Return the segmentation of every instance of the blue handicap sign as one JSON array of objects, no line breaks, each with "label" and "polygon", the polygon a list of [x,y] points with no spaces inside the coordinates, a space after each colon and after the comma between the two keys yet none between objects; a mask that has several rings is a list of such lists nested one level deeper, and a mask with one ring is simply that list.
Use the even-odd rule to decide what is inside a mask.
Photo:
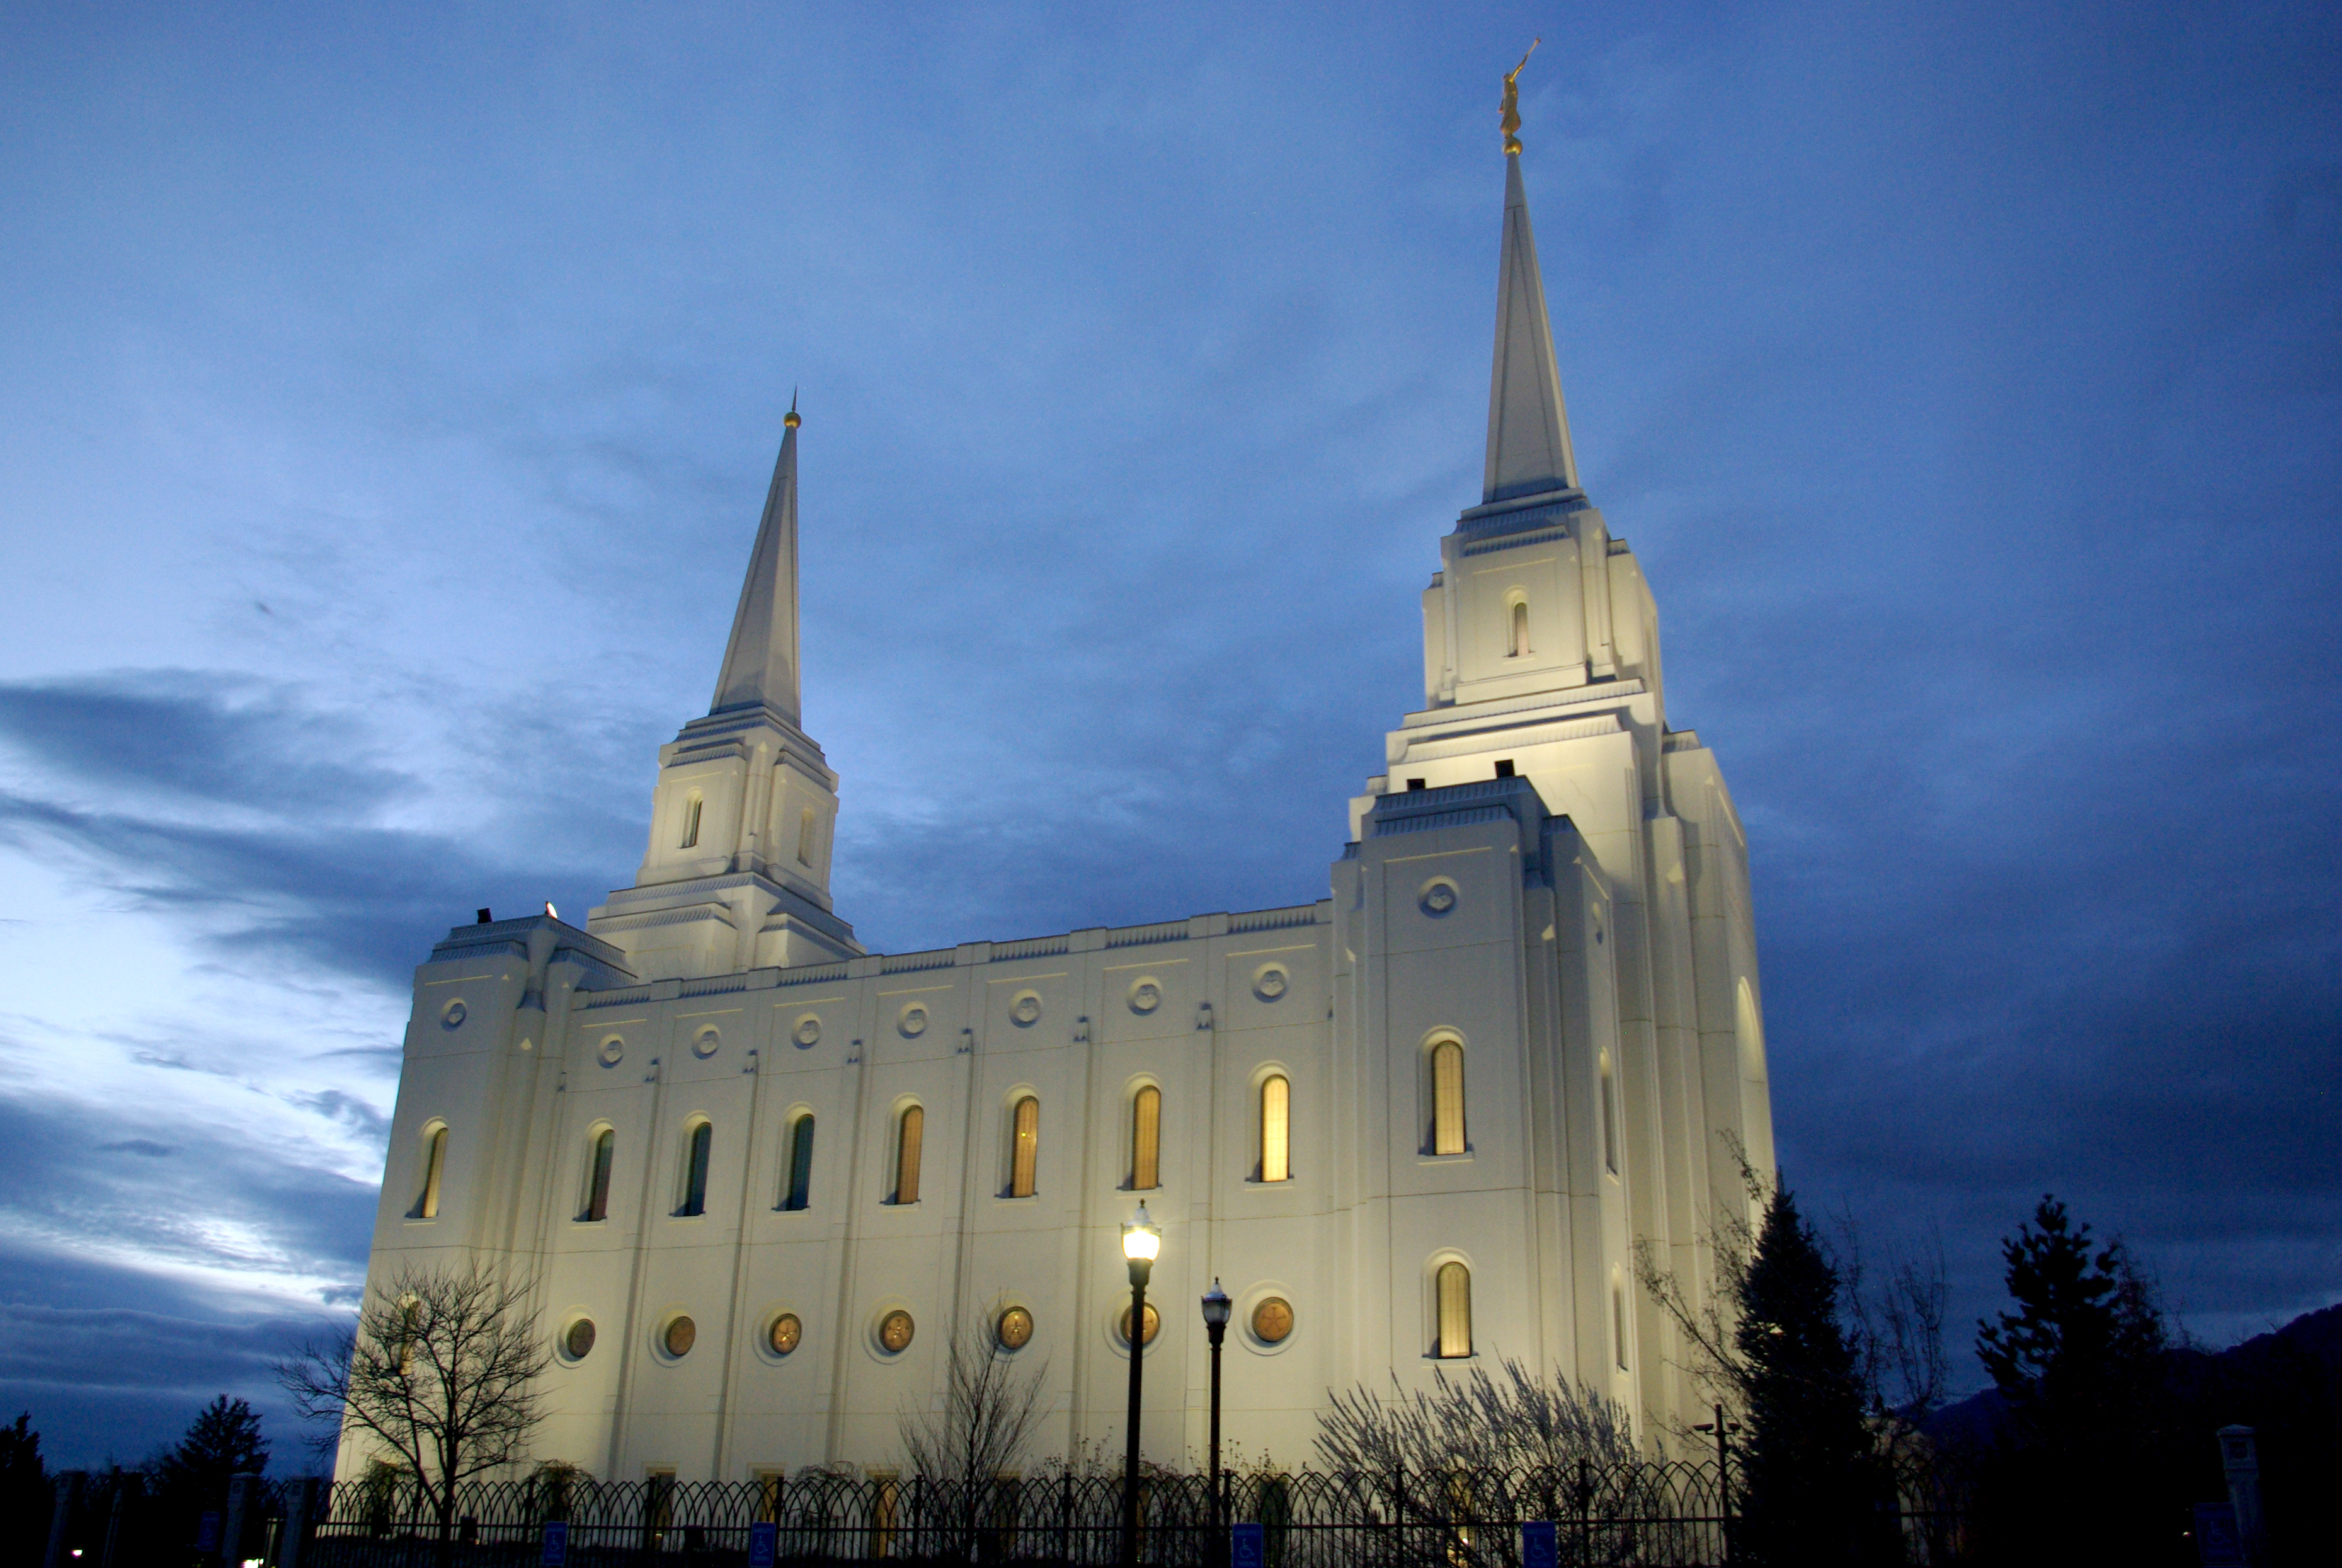
[{"label": "blue handicap sign", "polygon": [[200,1517],[195,1549],[199,1553],[207,1554],[216,1552],[219,1548],[222,1527],[222,1515],[216,1511],[204,1513]]},{"label": "blue handicap sign", "polygon": [[541,1562],[544,1568],[563,1568],[565,1563],[568,1526],[565,1522],[555,1521],[545,1523]]},{"label": "blue handicap sign", "polygon": [[756,1523],[751,1526],[748,1542],[748,1568],[774,1568],[776,1559],[776,1524],[768,1522]]},{"label": "blue handicap sign", "polygon": [[2197,1504],[2194,1509],[2197,1548],[2202,1568],[2243,1568],[2247,1563],[2232,1504],[2226,1503]]},{"label": "blue handicap sign", "polygon": [[1528,1522],[1522,1524],[1521,1568],[1559,1568],[1557,1529],[1553,1522]]},{"label": "blue handicap sign", "polygon": [[1230,1528],[1231,1568],[1266,1568],[1265,1527],[1258,1523],[1231,1524]]}]

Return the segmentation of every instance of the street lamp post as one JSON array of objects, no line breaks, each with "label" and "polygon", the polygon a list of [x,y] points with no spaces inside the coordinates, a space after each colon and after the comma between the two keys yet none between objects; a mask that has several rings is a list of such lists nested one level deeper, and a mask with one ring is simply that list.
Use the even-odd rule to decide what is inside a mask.
[{"label": "street lamp post", "polygon": [[1221,1562],[1226,1542],[1223,1507],[1220,1437],[1221,1390],[1221,1355],[1226,1329],[1231,1315],[1232,1302],[1216,1275],[1211,1290],[1201,1298],[1201,1309],[1208,1337],[1210,1356],[1209,1415],[1209,1481],[1211,1505],[1212,1545],[1206,1561],[1216,1564]]},{"label": "street lamp post", "polygon": [[1736,1561],[1735,1521],[1729,1487],[1730,1436],[1742,1431],[1739,1423],[1726,1422],[1722,1405],[1715,1406],[1715,1421],[1711,1423],[1699,1423],[1692,1429],[1702,1433],[1713,1432],[1716,1441],[1718,1462],[1718,1487],[1726,1563],[1730,1564]]},{"label": "street lamp post", "polygon": [[1151,1223],[1143,1201],[1132,1222],[1122,1228],[1122,1245],[1132,1289],[1132,1301],[1126,1335],[1130,1351],[1130,1366],[1121,1563],[1127,1568],[1136,1568],[1138,1545],[1140,1428],[1143,1358],[1145,1344],[1145,1292],[1153,1263],[1159,1251],[1162,1233]]}]

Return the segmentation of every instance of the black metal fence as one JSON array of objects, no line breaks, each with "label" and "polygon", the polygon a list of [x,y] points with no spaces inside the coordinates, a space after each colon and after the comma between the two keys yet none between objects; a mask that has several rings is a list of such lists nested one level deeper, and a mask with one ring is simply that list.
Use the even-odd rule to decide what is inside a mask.
[{"label": "black metal fence", "polygon": [[[776,1566],[864,1562],[1097,1564],[1118,1562],[1125,1510],[1120,1476],[1056,1473],[967,1484],[813,1471],[744,1483],[597,1482],[574,1472],[548,1471],[528,1480],[463,1486],[444,1520],[413,1481],[390,1474],[339,1485],[243,1478],[195,1520],[156,1516],[127,1491],[138,1478],[84,1486],[56,1513],[48,1568],[232,1568],[254,1561],[271,1568],[543,1568],[548,1525],[560,1524],[564,1568],[614,1568],[676,1558],[711,1568],[743,1568],[768,1549]],[[1226,1523],[1257,1523],[1269,1568],[1521,1568],[1523,1523],[1553,1522],[1560,1563],[1585,1568],[1707,1568],[1731,1563],[1734,1523],[1713,1463],[1641,1463],[1563,1472],[1350,1474],[1311,1473],[1226,1475],[1217,1510],[1204,1477],[1157,1473],[1143,1481],[1139,1501],[1139,1561],[1166,1567],[1224,1563]],[[1905,1498],[1897,1514],[1904,1563],[1940,1568],[1961,1560],[1960,1514],[1943,1499]]]}]

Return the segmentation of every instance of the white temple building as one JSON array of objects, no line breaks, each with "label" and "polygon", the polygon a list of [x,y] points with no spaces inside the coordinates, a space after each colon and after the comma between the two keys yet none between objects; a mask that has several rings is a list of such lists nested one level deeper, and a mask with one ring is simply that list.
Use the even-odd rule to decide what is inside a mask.
[{"label": "white temple building", "polygon": [[[1636,1285],[1638,1240],[1705,1289],[1704,1235],[1718,1214],[1748,1211],[1736,1151],[1770,1171],[1771,1127],[1745,836],[1714,755],[1666,719],[1655,604],[1636,558],[1579,487],[1517,153],[1508,153],[1484,490],[1444,538],[1424,600],[1424,703],[1386,736],[1386,769],[1347,804],[1348,842],[1317,902],[893,955],[866,953],[829,894],[839,779],[800,722],[797,416],[791,412],[710,709],[663,748],[641,868],[578,928],[548,915],[456,927],[418,969],[369,1275],[485,1256],[535,1282],[555,1356],[531,1462],[565,1461],[607,1479],[736,1480],[816,1464],[897,1465],[896,1412],[932,1400],[947,1342],[966,1323],[1044,1369],[1049,1413],[1036,1452],[1116,1452],[1125,1438],[1126,1287],[1117,1233],[1142,1198],[1163,1230],[1141,1432],[1149,1459],[1194,1463],[1204,1447],[1207,1360],[1197,1300],[1217,1277],[1233,1297],[1224,1426],[1248,1453],[1304,1464],[1330,1389],[1427,1385],[1436,1371],[1511,1357],[1606,1392],[1654,1438],[1700,1408],[1667,1319]],[[369,1457],[353,1437],[340,1460],[346,1475]]]}]

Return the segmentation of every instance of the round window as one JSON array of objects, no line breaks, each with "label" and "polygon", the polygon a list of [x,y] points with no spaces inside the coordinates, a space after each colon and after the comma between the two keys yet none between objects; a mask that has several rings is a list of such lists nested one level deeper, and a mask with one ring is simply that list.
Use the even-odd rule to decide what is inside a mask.
[{"label": "round window", "polygon": [[564,1336],[563,1346],[567,1358],[573,1361],[581,1361],[589,1354],[596,1342],[596,1330],[592,1319],[581,1318],[570,1323]]},{"label": "round window", "polygon": [[[1160,1329],[1160,1315],[1152,1302],[1146,1304],[1144,1316],[1144,1344],[1150,1345],[1155,1342]],[[1117,1332],[1124,1343],[1128,1344],[1130,1338],[1130,1310],[1125,1306],[1117,1321]]]},{"label": "round window", "polygon": [[453,1030],[462,1025],[467,1017],[467,1008],[461,1000],[449,1001],[443,1012],[443,1024],[446,1029]]},{"label": "round window", "polygon": [[1007,1309],[1001,1313],[996,1325],[996,1339],[1000,1347],[1012,1352],[1022,1348],[1030,1342],[1034,1328],[1032,1313],[1025,1307],[1016,1306]]},{"label": "round window", "polygon": [[1011,1007],[1011,1018],[1019,1027],[1027,1027],[1037,1021],[1044,1010],[1040,997],[1036,993],[1028,991],[1017,997]]},{"label": "round window", "polygon": [[912,1342],[916,1330],[911,1314],[900,1308],[886,1312],[878,1325],[877,1336],[880,1345],[890,1353],[899,1353]]},{"label": "round window", "polygon": [[773,1321],[768,1331],[768,1345],[774,1354],[784,1357],[793,1352],[801,1341],[801,1322],[796,1314],[784,1312]]},{"label": "round window", "polygon": [[700,1030],[694,1042],[693,1048],[696,1054],[703,1059],[713,1055],[718,1048],[720,1041],[719,1031],[712,1026]]},{"label": "round window", "polygon": [[809,1015],[798,1020],[794,1032],[794,1038],[799,1048],[809,1048],[817,1043],[821,1036],[821,1020],[816,1016]]},{"label": "round window", "polygon": [[1255,1338],[1266,1344],[1279,1344],[1291,1333],[1294,1324],[1294,1312],[1288,1302],[1280,1297],[1272,1296],[1264,1299],[1255,1308],[1250,1321]]},{"label": "round window", "polygon": [[1264,1001],[1274,1001],[1281,998],[1288,989],[1289,978],[1286,970],[1279,965],[1271,964],[1263,967],[1257,973],[1254,988],[1256,995]]},{"label": "round window", "polygon": [[1134,983],[1129,991],[1129,1006],[1133,1011],[1143,1014],[1150,1013],[1161,1004],[1162,991],[1159,983],[1152,980],[1142,980]]},{"label": "round window", "polygon": [[906,1005],[899,1015],[898,1029],[906,1038],[915,1038],[923,1033],[927,1027],[928,1016],[925,1007],[917,1004]]},{"label": "round window", "polygon": [[606,1040],[598,1049],[597,1059],[606,1067],[615,1067],[624,1057],[624,1044],[621,1038],[614,1036]]},{"label": "round window", "polygon": [[667,1356],[679,1359],[689,1353],[696,1342],[696,1324],[689,1316],[678,1316],[667,1323],[662,1342]]},{"label": "round window", "polygon": [[1456,908],[1458,901],[1458,890],[1455,883],[1444,878],[1432,879],[1424,886],[1419,894],[1419,905],[1426,914],[1436,918],[1446,915]]}]

